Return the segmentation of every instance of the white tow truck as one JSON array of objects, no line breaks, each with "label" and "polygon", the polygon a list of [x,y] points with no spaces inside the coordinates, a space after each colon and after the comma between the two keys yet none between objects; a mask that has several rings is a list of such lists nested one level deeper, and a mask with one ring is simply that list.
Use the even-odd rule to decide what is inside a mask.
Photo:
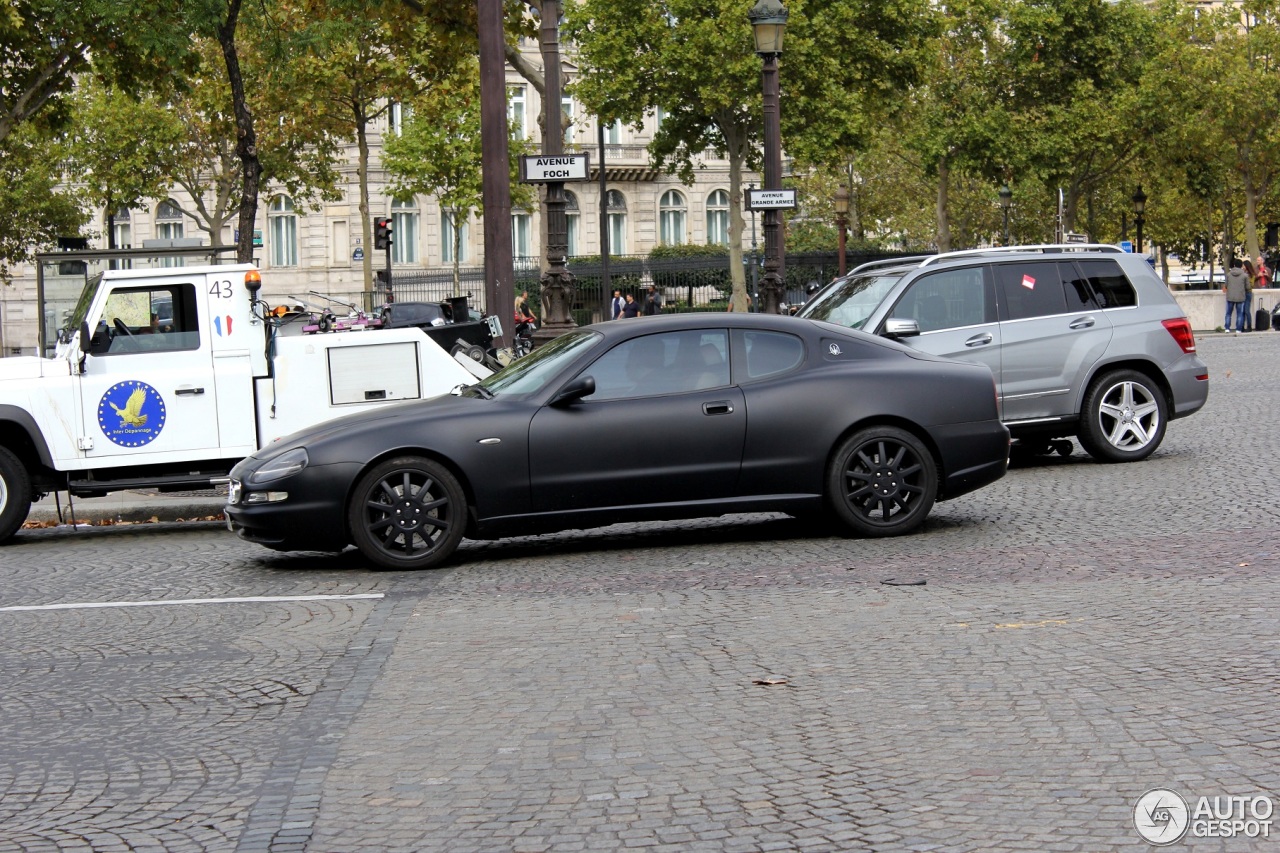
[{"label": "white tow truck", "polygon": [[65,308],[52,355],[0,358],[0,543],[20,529],[34,501],[55,490],[86,498],[126,489],[153,488],[170,491],[209,488],[225,481],[231,466],[263,445],[291,432],[362,409],[434,396],[487,375],[489,369],[463,356],[457,359],[419,328],[379,328],[378,321],[356,316],[347,321],[303,322],[285,323],[258,298],[262,279],[255,265],[241,264],[137,270],[108,270],[88,279],[73,307]]}]

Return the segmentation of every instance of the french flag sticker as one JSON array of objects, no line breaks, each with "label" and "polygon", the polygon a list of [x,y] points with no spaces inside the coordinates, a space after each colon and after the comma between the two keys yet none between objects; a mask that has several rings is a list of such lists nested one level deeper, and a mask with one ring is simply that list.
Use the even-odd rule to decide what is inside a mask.
[{"label": "french flag sticker", "polygon": [[[213,319],[214,328],[218,336],[230,336],[232,333],[232,316],[228,315],[225,318],[221,316],[215,316]],[[225,319],[225,333],[223,329]]]}]

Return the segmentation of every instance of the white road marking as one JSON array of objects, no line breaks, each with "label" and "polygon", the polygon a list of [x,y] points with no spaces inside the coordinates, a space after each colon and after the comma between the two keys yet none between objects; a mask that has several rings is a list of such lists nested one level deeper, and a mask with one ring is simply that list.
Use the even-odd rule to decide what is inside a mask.
[{"label": "white road marking", "polygon": [[169,600],[71,603],[0,607],[0,612],[10,612],[138,607],[184,605],[228,604],[241,603],[275,603],[292,602],[379,599],[384,597],[385,593],[369,593],[365,594],[347,594],[292,596],[274,596]]}]

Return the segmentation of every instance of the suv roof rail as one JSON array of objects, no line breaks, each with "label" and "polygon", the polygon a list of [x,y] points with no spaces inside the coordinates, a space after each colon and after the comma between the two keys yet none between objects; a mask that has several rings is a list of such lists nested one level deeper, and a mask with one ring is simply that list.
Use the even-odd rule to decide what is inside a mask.
[{"label": "suv roof rail", "polygon": [[910,255],[893,258],[888,258],[865,262],[852,270],[847,274],[850,275],[872,269],[902,264],[909,264],[929,258],[929,255]]},{"label": "suv roof rail", "polygon": [[969,257],[996,254],[1069,251],[1098,251],[1116,253],[1126,253],[1121,247],[1111,244],[1071,243],[1062,244],[1042,244],[993,247],[947,252],[927,257],[919,266],[925,266],[938,261],[961,257]]}]

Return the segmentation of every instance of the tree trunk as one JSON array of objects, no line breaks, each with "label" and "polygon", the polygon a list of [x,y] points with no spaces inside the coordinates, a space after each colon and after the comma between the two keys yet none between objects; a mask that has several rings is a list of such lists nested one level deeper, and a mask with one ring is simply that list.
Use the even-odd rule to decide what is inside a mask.
[{"label": "tree trunk", "polygon": [[732,311],[745,312],[749,310],[748,294],[743,259],[742,241],[745,228],[742,188],[742,171],[745,160],[741,129],[734,126],[720,128],[725,138],[729,162],[729,227],[728,240],[731,287],[730,306]]},{"label": "tree trunk", "polygon": [[1251,174],[1247,171],[1244,175],[1245,218],[1244,222],[1246,251],[1251,262],[1261,255],[1257,232],[1257,217],[1258,203],[1262,194]]},{"label": "tree trunk", "polygon": [[[452,231],[453,253],[452,252],[454,293],[455,297],[461,296],[460,279],[460,263],[461,233],[458,221],[458,214],[456,210],[447,214],[452,225]],[[455,322],[462,322],[459,318],[455,317]]]},{"label": "tree trunk", "polygon": [[361,222],[363,264],[364,290],[369,291],[373,290],[373,263],[372,256],[375,249],[373,245],[370,219],[369,190],[368,174],[370,157],[367,133],[366,117],[357,101],[353,101],[353,108],[358,148],[358,158],[357,171],[359,187],[359,200],[358,209]]},{"label": "tree trunk", "polygon": [[253,238],[262,168],[258,156],[253,118],[246,101],[243,80],[238,60],[235,37],[241,0],[231,0],[226,21],[218,28],[218,38],[227,68],[237,129],[237,153],[242,165],[242,189],[239,207],[237,253],[237,261],[241,263],[252,262],[254,253]]},{"label": "tree trunk", "polygon": [[936,201],[937,235],[937,252],[947,252],[951,250],[951,231],[949,219],[949,166],[948,159],[944,156],[939,158],[937,167],[938,175],[938,181]]}]

